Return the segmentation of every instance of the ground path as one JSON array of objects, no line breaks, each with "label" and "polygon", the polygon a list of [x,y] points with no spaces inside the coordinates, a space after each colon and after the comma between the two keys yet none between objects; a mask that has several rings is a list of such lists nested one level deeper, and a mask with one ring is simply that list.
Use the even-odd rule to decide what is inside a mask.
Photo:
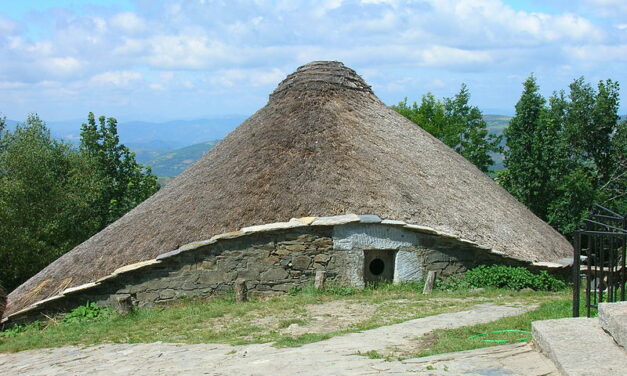
[{"label": "ground path", "polygon": [[25,351],[13,354],[0,354],[0,375],[8,375],[231,375],[338,375],[481,375],[486,376],[517,375],[534,376],[559,374],[552,363],[527,344],[510,345],[401,361],[373,359],[355,354],[374,350],[384,352],[392,347],[412,346],[416,339],[435,329],[460,327],[493,321],[506,316],[519,315],[530,308],[484,304],[467,311],[442,314],[409,321],[362,332],[348,334],[294,348],[275,348],[268,344],[238,346],[203,344],[196,345],[157,343],[143,344],[108,344],[83,348],[73,347]]}]

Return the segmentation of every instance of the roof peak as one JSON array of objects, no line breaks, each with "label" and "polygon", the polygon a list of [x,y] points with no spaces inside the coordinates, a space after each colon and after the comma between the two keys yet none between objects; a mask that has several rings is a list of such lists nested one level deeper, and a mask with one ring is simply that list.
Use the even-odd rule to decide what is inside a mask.
[{"label": "roof peak", "polygon": [[345,66],[342,62],[336,61],[314,61],[299,67],[294,73],[287,76],[278,86],[270,96],[271,98],[280,93],[290,90],[316,90],[345,89],[361,91],[373,94],[370,86],[353,70]]}]

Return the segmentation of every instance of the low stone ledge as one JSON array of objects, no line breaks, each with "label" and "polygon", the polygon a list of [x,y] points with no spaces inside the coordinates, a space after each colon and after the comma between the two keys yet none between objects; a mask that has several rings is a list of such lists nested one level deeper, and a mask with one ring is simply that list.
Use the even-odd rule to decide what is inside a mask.
[{"label": "low stone ledge", "polygon": [[44,305],[49,302],[55,301],[66,297],[65,296],[64,294],[58,294],[60,295],[55,295],[37,302],[32,305],[38,307]]},{"label": "low stone ledge", "polygon": [[94,281],[99,284],[100,284],[104,282],[116,279],[119,276],[116,274],[111,274]]},{"label": "low stone ledge", "polygon": [[381,222],[381,224],[388,225],[401,226],[405,226],[407,223],[403,221],[400,220],[384,219]]},{"label": "low stone ledge", "polygon": [[416,232],[419,232],[427,234],[437,235],[438,231],[430,227],[412,224],[405,224],[403,227]]},{"label": "low stone ledge", "polygon": [[279,222],[261,225],[250,226],[242,228],[240,231],[247,234],[253,233],[280,230],[295,228],[308,226],[308,224],[299,220],[295,220],[288,222]]},{"label": "low stone ledge", "polygon": [[156,259],[151,259],[149,260],[140,262],[124,266],[117,269],[111,274],[114,275],[119,275],[133,271],[139,269],[152,265],[158,264],[162,262],[161,261]]},{"label": "low stone ledge", "polygon": [[436,231],[436,235],[440,237],[445,238],[452,239],[460,241],[462,239],[458,236],[453,234],[440,231]]},{"label": "low stone ledge", "polygon": [[[95,282],[88,282],[90,283],[83,284],[81,285],[68,288],[62,291],[60,295],[66,295],[74,293],[81,291],[86,290],[99,285],[101,283]],[[131,264],[133,265],[128,265],[131,266],[136,264]]]},{"label": "low stone ledge", "polygon": [[318,217],[312,216],[308,216],[310,217],[291,218],[290,221],[291,222],[296,221],[304,223],[307,225],[311,225]]},{"label": "low stone ledge", "polygon": [[360,223],[371,224],[381,223],[383,221],[382,220],[379,216],[375,215],[359,215],[359,221]]},{"label": "low stone ledge", "polygon": [[459,238],[458,241],[465,244],[475,247],[476,247],[479,245],[475,242],[467,239],[461,238]]},{"label": "low stone ledge", "polygon": [[199,241],[188,243],[174,250],[158,255],[155,259],[160,261],[166,259],[176,256],[182,253],[192,251],[207,245],[213,244],[218,241],[215,239],[211,239],[207,240]]},{"label": "low stone ledge", "polygon": [[244,232],[238,231],[231,231],[233,232],[229,232],[216,235],[210,238],[210,241],[216,241],[224,239],[232,239],[240,237],[246,235]]},{"label": "low stone ledge", "polygon": [[355,222],[359,222],[360,218],[357,214],[347,214],[345,215],[334,216],[328,217],[319,217],[310,224],[313,226],[332,226],[345,224]]}]

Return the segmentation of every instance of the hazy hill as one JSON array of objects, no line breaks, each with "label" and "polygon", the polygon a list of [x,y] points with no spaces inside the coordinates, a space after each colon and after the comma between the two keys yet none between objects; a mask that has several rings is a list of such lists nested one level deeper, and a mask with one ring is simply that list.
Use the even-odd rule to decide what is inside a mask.
[{"label": "hazy hill", "polygon": [[[511,116],[497,115],[493,115],[490,114],[482,116],[486,122],[488,127],[488,131],[492,134],[498,135],[502,135],[505,129],[509,123],[512,118]],[[503,155],[494,153],[491,155],[495,163],[493,167],[494,170],[499,170],[504,168],[503,163]],[[505,140],[504,138],[500,146],[505,146]]]},{"label": "hazy hill", "polygon": [[141,163],[151,167],[154,174],[160,177],[174,177],[181,173],[186,168],[202,156],[206,152],[213,148],[219,141],[210,141],[196,144],[179,149],[163,152],[157,155],[153,158],[147,161]]},{"label": "hazy hill", "polygon": [[[184,147],[206,140],[222,139],[233,129],[248,117],[240,115],[218,117],[189,120],[177,120],[165,122],[153,122],[137,121],[121,122],[117,125],[121,143],[137,152],[139,159],[147,160],[154,158],[159,153]],[[80,142],[80,131],[81,125],[87,119],[75,119],[71,120],[46,122],[53,136],[75,143]],[[13,126],[18,122],[11,120],[7,120],[8,126]],[[146,156],[140,155],[146,152]]]}]

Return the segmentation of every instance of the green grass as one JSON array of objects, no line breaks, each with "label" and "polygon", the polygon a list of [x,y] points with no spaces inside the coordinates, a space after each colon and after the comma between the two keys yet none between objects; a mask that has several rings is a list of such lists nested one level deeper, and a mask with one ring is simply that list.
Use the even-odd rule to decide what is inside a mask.
[{"label": "green grass", "polygon": [[454,329],[435,330],[428,335],[418,339],[425,344],[424,348],[414,356],[420,357],[445,353],[469,350],[485,347],[524,342],[531,340],[531,325],[532,321],[571,317],[572,310],[569,292],[556,300],[542,303],[538,309],[516,316],[503,318],[492,322]]},{"label": "green grass", "polygon": [[[422,284],[394,285],[390,284],[360,290],[352,288],[330,286],[326,291],[319,291],[307,288],[267,300],[253,300],[246,303],[236,304],[231,296],[222,296],[210,301],[198,300],[183,300],[168,306],[147,309],[138,309],[125,317],[112,312],[91,321],[67,322],[60,318],[40,322],[16,329],[0,332],[0,352],[12,352],[30,349],[77,345],[89,345],[105,343],[141,343],[151,342],[244,344],[273,342],[276,347],[296,346],[329,338],[345,333],[360,331],[436,314],[465,310],[477,304],[491,302],[497,304],[520,302],[524,304],[536,304],[549,301],[566,299],[567,292],[523,292],[495,289],[487,289],[481,292],[459,291],[436,291],[430,296],[422,295]],[[354,305],[358,311],[352,312],[347,311],[346,315],[358,317],[349,326],[341,328],[330,327],[300,335],[290,335],[286,328],[293,324],[307,327],[317,322],[309,310],[327,304]],[[369,308],[369,314],[358,316],[364,308]]]}]

